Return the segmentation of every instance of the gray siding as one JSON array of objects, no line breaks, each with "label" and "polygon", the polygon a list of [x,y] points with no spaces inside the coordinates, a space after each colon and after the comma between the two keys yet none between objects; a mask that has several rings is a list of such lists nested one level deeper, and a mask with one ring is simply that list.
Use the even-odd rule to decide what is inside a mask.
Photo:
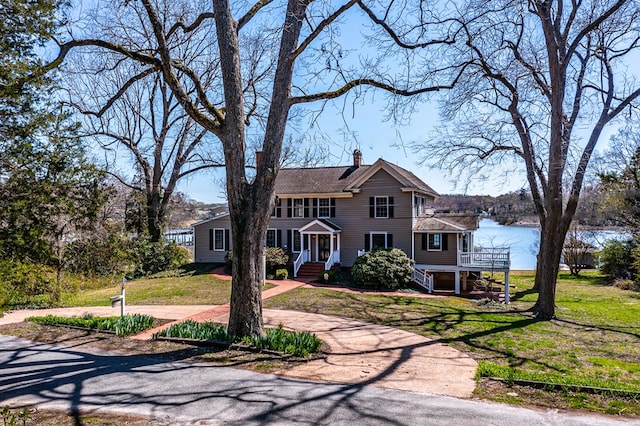
[{"label": "gray siding", "polygon": [[[218,251],[210,249],[210,230],[217,229],[221,229],[230,230],[230,219],[228,215],[227,216],[212,219],[194,226],[194,262],[199,263],[221,263],[225,262],[226,250]],[[228,232],[229,240],[227,243],[227,249],[232,250],[231,232]]]},{"label": "gray siding", "polygon": [[[351,267],[357,257],[358,251],[365,249],[365,236],[372,232],[392,235],[392,246],[402,249],[410,257],[412,253],[412,192],[402,192],[400,183],[384,170],[379,170],[361,186],[360,192],[354,193],[352,197],[335,199],[335,217],[326,218],[341,228],[341,265]],[[194,227],[195,262],[223,262],[225,253],[209,250],[209,230],[216,228],[230,229],[230,221],[228,216],[208,221]],[[279,230],[281,238],[280,245],[291,251],[290,230],[299,229],[316,219],[311,211],[313,203],[309,199],[310,217],[298,218],[288,217],[287,211],[288,203],[287,199],[281,199],[279,217],[271,218],[269,229]],[[393,217],[385,218],[370,217],[370,197],[393,197]],[[433,258],[433,263],[441,263],[440,260],[455,264],[456,255],[455,234],[451,235],[449,243],[450,252],[438,253],[439,258]],[[420,252],[420,241],[417,241],[416,255]]]},{"label": "gray siding", "polygon": [[[409,257],[411,253],[411,233],[412,221],[411,217],[412,193],[402,193],[399,183],[385,171],[380,170],[364,183],[359,193],[354,194],[353,198],[343,199],[338,199],[336,205],[336,222],[342,229],[341,261],[343,266],[352,266],[357,257],[357,252],[365,248],[365,234],[372,232],[385,232],[393,236],[393,246],[402,249]],[[393,197],[394,217],[382,219],[370,218],[369,205],[370,197],[382,196]]]},{"label": "gray siding", "polygon": [[453,233],[442,234],[447,236],[447,251],[430,251],[422,249],[422,234],[417,233],[415,236],[414,247],[414,259],[416,264],[437,265],[457,265],[457,234]]}]

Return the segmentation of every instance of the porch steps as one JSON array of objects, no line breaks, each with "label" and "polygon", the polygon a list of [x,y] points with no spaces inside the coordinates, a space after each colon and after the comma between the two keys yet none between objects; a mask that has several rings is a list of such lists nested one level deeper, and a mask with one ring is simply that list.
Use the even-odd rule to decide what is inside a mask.
[{"label": "porch steps", "polygon": [[317,279],[319,273],[324,270],[324,262],[305,262],[300,268],[297,275],[298,278],[307,279]]}]

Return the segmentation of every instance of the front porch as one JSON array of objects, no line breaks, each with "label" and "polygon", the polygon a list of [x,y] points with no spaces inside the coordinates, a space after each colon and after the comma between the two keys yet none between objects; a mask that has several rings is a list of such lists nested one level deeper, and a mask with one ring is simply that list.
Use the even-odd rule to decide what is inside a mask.
[{"label": "front porch", "polygon": [[302,241],[302,251],[299,253],[294,261],[293,269],[294,277],[297,277],[301,267],[306,263],[310,262],[322,264],[325,270],[329,270],[336,264],[340,264],[341,228],[329,221],[324,219],[316,219],[298,230]]}]

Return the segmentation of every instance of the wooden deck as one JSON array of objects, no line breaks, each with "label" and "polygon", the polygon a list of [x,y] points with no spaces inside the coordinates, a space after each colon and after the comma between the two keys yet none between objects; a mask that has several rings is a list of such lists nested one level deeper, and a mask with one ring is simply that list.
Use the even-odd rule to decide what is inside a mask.
[{"label": "wooden deck", "polygon": [[510,248],[506,247],[494,248],[484,248],[480,247],[472,252],[459,252],[459,266],[466,268],[472,268],[476,270],[488,271],[493,270],[498,270],[502,271],[510,269]]}]

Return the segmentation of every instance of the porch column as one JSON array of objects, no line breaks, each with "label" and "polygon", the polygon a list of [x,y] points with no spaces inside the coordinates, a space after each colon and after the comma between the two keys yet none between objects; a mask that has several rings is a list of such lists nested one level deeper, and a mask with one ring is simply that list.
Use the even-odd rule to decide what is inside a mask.
[{"label": "porch column", "polygon": [[460,272],[459,270],[455,270],[454,274],[455,290],[455,294],[459,294],[461,293],[460,288]]},{"label": "porch column", "polygon": [[505,287],[504,300],[505,304],[509,304],[510,302],[510,295],[509,290],[510,292],[509,283],[509,271],[506,271],[505,274]]}]

